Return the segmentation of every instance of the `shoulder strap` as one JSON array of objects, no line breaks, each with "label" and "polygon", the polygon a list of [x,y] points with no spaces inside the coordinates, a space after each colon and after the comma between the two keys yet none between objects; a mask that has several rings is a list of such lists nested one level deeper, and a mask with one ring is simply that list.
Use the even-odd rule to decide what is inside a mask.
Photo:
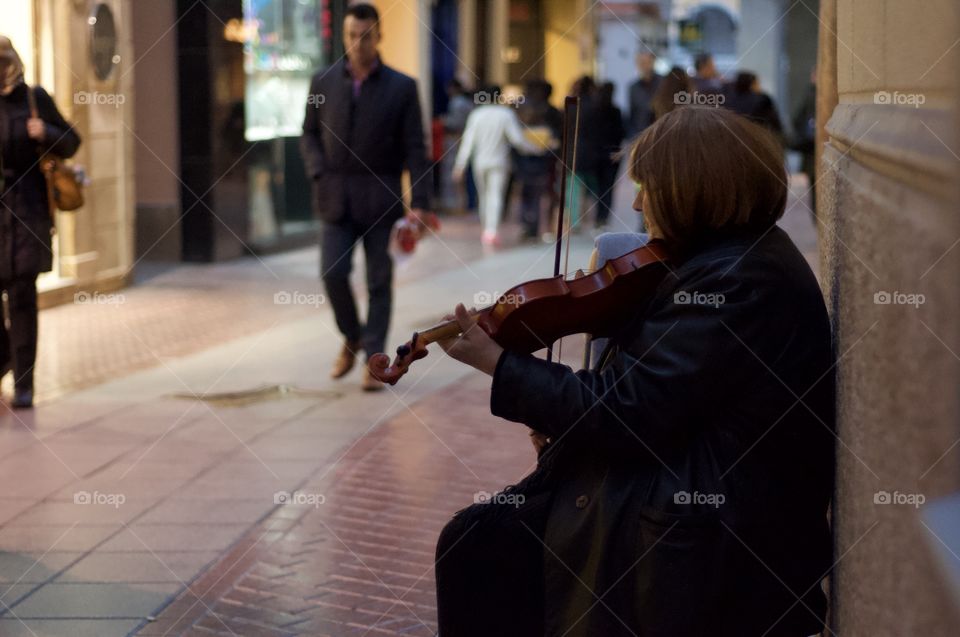
[{"label": "shoulder strap", "polygon": [[31,118],[35,119],[39,117],[38,109],[36,100],[35,89],[27,84],[27,90],[28,102],[31,115]]}]

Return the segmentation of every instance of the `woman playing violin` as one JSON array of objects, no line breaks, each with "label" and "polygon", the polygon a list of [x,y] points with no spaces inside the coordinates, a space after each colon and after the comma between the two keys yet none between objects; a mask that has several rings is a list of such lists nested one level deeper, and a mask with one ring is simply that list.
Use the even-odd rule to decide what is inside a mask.
[{"label": "woman playing violin", "polygon": [[820,583],[832,566],[832,544],[827,515],[834,478],[834,359],[827,313],[818,283],[803,256],[776,223],[784,211],[788,188],[780,148],[767,132],[734,113],[708,107],[684,107],[665,116],[639,136],[629,155],[629,175],[642,187],[635,203],[652,235],[669,246],[671,270],[651,295],[637,299],[626,327],[613,339],[598,367],[583,371],[504,349],[479,328],[461,304],[454,313],[463,334],[440,342],[450,356],[492,376],[491,413],[531,428],[544,439],[536,471],[506,492],[518,495],[506,504],[477,504],[458,513],[442,532],[436,553],[440,636],[695,637],[806,637],[823,630],[827,603]]}]

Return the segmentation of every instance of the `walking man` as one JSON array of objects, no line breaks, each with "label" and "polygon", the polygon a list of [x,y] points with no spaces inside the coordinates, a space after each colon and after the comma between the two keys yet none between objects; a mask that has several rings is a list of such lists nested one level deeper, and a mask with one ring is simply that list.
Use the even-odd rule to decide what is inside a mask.
[{"label": "walking man", "polygon": [[[363,2],[348,7],[343,25],[345,57],[314,76],[306,109],[301,148],[308,174],[313,186],[312,199],[321,222],[321,276],[344,342],[331,371],[332,378],[342,378],[353,368],[358,351],[363,350],[368,356],[385,350],[392,305],[392,259],[387,251],[392,227],[404,214],[400,177],[405,167],[410,171],[412,191],[410,216],[419,217],[428,209],[431,184],[422,127],[421,111],[415,80],[383,64],[377,51],[382,34],[377,9]],[[366,323],[361,323],[349,280],[354,246],[363,243],[369,304]],[[384,387],[364,369],[363,390],[374,391]]]}]

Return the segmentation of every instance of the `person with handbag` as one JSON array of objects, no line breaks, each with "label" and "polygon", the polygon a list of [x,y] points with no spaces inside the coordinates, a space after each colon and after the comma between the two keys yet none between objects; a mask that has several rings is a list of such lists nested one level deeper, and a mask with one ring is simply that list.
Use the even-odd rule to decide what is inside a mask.
[{"label": "person with handbag", "polygon": [[39,274],[52,269],[52,240],[53,226],[48,179],[43,170],[51,154],[65,159],[75,154],[80,144],[80,137],[61,115],[50,95],[40,87],[31,88],[25,83],[23,63],[9,39],[0,35],[0,175],[0,288],[7,296],[5,321],[0,322],[0,377],[10,370],[14,372],[15,395],[12,404],[13,408],[30,408],[33,402],[33,375],[37,349],[38,315],[36,280]]}]

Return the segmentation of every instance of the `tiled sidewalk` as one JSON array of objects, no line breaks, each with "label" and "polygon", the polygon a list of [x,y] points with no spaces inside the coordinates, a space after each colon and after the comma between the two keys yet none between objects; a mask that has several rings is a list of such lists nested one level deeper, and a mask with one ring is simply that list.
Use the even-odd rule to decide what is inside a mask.
[{"label": "tiled sidewalk", "polygon": [[[301,319],[316,313],[318,308],[308,305],[275,305],[274,294],[281,291],[315,294],[323,292],[319,276],[319,247],[312,247],[260,258],[253,256],[218,264],[180,264],[136,285],[110,294],[82,293],[74,303],[42,310],[40,316],[38,357],[35,384],[38,401],[44,401],[240,338],[266,330],[279,323]],[[474,216],[444,217],[439,234],[422,240],[415,255],[396,267],[396,281],[399,286],[446,269],[456,269],[482,256],[479,225]],[[363,269],[358,257],[358,266],[354,271],[357,288],[363,290]],[[9,376],[4,385],[8,397],[13,389]]]},{"label": "tiled sidewalk", "polygon": [[[492,432],[468,428],[488,417],[483,390],[472,399],[462,394],[431,412],[432,400],[450,392],[471,371],[438,352],[418,365],[395,392],[360,392],[358,370],[338,383],[327,378],[327,366],[340,346],[328,311],[241,338],[41,404],[29,413],[0,412],[0,634],[4,637],[79,636],[124,637],[148,624],[146,618],[165,609],[189,585],[194,591],[210,566],[254,537],[249,529],[278,527],[260,542],[278,540],[295,507],[279,507],[278,520],[258,526],[277,509],[274,494],[299,490],[327,497],[319,511],[362,523],[348,527],[320,517],[363,561],[367,544],[381,546],[385,561],[394,550],[375,534],[378,524],[400,542],[419,537],[417,562],[398,550],[401,562],[412,562],[427,581],[431,545],[443,521],[481,489],[491,490],[518,478],[523,470],[501,474],[499,443],[503,422]],[[499,290],[522,274],[540,277],[551,261],[532,245],[405,283],[398,295],[392,340],[394,344],[478,290]],[[223,404],[179,397],[255,389],[282,384],[305,390],[258,401]],[[350,448],[348,461],[382,435],[382,441],[353,477],[336,461]],[[507,424],[507,431],[519,438],[518,452],[533,459],[526,434]],[[376,493],[400,487],[407,490],[394,501]],[[587,244],[580,240],[573,258],[583,261]],[[320,558],[339,568],[345,561],[324,553]],[[303,524],[303,532],[316,534],[327,527]],[[421,530],[421,537],[405,530],[404,521]],[[395,589],[393,575],[380,577]],[[428,605],[431,586],[421,589]],[[376,481],[382,470],[388,481]]]},{"label": "tiled sidewalk", "polygon": [[536,457],[524,427],[489,416],[489,378],[474,372],[457,386],[426,398],[356,442],[330,473],[324,468],[311,475],[299,489],[302,497],[317,496],[315,506],[280,505],[194,583],[154,621],[137,634],[147,636],[170,635],[403,635],[430,637],[436,630],[433,560],[437,534],[453,512],[471,503],[477,491],[495,492],[531,471]]}]

